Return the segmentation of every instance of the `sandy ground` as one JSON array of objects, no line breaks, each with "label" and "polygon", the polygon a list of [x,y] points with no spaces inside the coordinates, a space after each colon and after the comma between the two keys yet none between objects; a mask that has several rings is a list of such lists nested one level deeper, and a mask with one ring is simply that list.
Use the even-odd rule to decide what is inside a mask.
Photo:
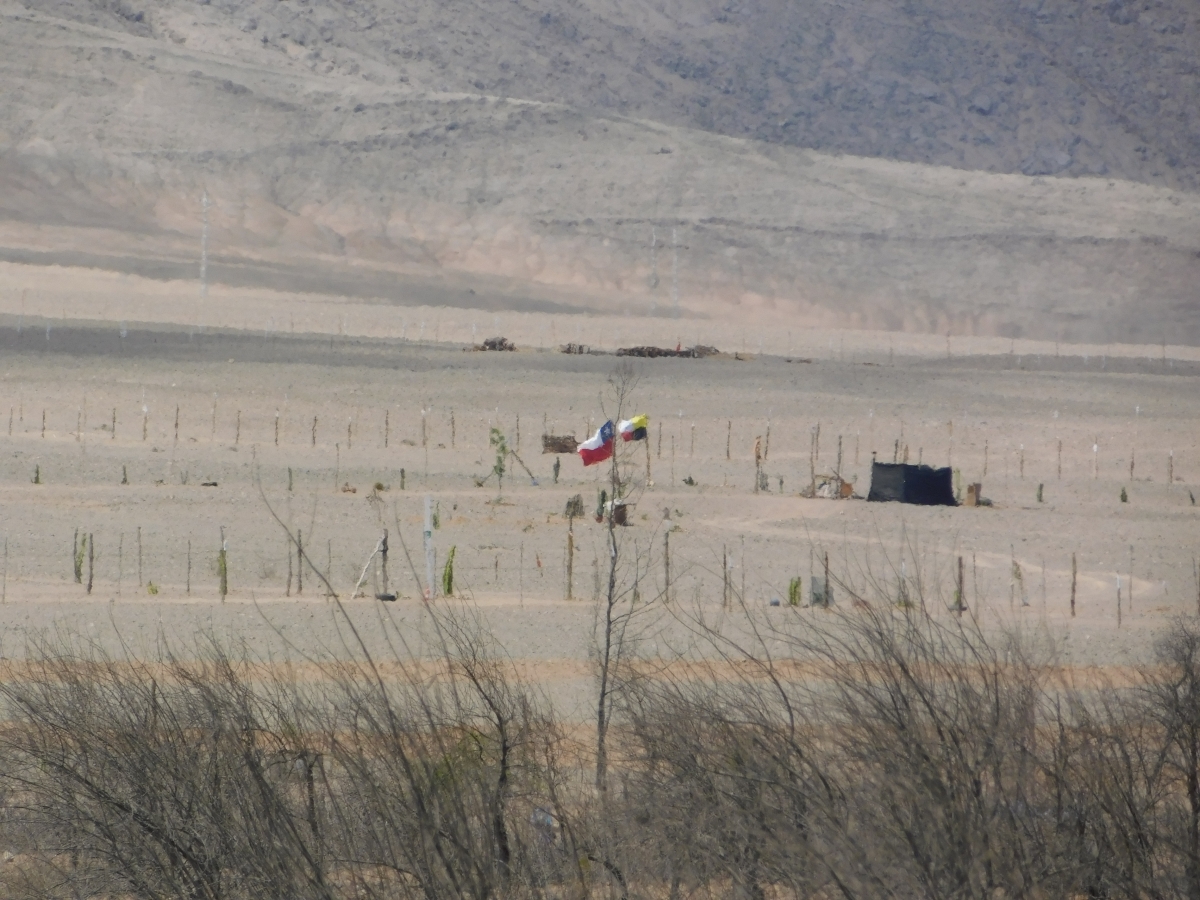
[{"label": "sandy ground", "polygon": [[[515,354],[464,353],[470,312],[440,310],[441,325],[399,335],[392,319],[413,310],[379,310],[375,327],[364,304],[343,304],[345,328],[314,319],[283,328],[287,297],[217,296],[208,310],[173,304],[136,283],[99,284],[68,310],[52,274],[33,297],[6,291],[0,314],[0,421],[4,655],[21,656],[27,635],[60,626],[143,656],[162,639],[183,643],[203,627],[272,658],[346,652],[347,629],[308,571],[299,597],[285,536],[267,506],[302,534],[310,555],[347,598],[383,528],[391,531],[391,579],[401,601],[346,600],[374,652],[392,653],[379,617],[390,616],[414,653],[428,652],[413,570],[423,579],[422,514],[426,495],[438,510],[437,567],[454,546],[456,581],[507,653],[539,678],[560,706],[583,714],[603,532],[592,519],[576,520],[573,600],[567,600],[565,502],[576,493],[594,510],[605,473],[564,455],[557,484],[539,442],[543,430],[582,437],[613,411],[606,383],[617,358],[557,354],[552,344],[578,336],[599,345],[702,340],[731,354],[707,360],[639,360],[632,409],[651,415],[649,444],[627,445],[636,508],[621,536],[623,551],[643,560],[638,577],[643,597],[662,592],[664,533],[669,529],[674,609],[720,613],[723,558],[750,607],[778,617],[824,613],[768,608],[797,575],[807,587],[828,556],[833,575],[867,594],[869,571],[891,593],[900,574],[922,580],[934,615],[948,615],[954,558],[963,556],[970,608],[990,623],[1045,630],[1072,665],[1121,665],[1146,658],[1158,628],[1200,604],[1194,561],[1200,553],[1200,511],[1191,499],[1200,477],[1196,351],[1139,347],[1062,347],[972,339],[900,337],[856,332],[761,333],[740,360],[739,324],[611,317],[628,330],[604,342],[604,319],[496,314],[473,324],[481,339],[495,324],[523,348]],[[841,467],[865,495],[872,454],[956,467],[964,484],[980,480],[993,508],[929,508],[806,499],[811,434],[820,425],[818,474]],[[662,606],[644,619],[641,653],[664,656],[694,643],[683,617]],[[502,488],[474,483],[491,471],[490,428],[500,428],[538,480],[511,463]],[[95,537],[92,595],[73,581],[72,548],[76,531]],[[241,302],[246,319],[275,319],[276,328],[216,329],[197,320]],[[228,547],[230,595],[222,604],[215,571],[222,530]],[[754,493],[753,444],[763,437],[768,490]],[[1077,616],[1068,613],[1072,553],[1078,566]]]}]

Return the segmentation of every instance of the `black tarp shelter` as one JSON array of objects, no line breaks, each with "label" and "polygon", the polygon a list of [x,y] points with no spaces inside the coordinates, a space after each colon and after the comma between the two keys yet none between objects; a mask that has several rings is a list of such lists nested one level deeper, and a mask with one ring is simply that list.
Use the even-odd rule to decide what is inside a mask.
[{"label": "black tarp shelter", "polygon": [[894,464],[873,462],[871,484],[867,500],[880,502],[893,501],[921,505],[956,505],[953,489],[953,476],[951,468],[934,468],[922,465]]}]

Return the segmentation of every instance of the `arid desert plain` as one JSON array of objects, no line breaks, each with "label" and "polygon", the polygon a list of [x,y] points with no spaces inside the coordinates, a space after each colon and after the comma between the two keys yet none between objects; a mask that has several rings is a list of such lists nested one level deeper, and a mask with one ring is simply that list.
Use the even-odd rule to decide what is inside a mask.
[{"label": "arid desert plain", "polygon": [[[1050,639],[1065,666],[1115,666],[1147,660],[1157,629],[1198,607],[1200,359],[1193,347],[1072,345],[991,339],[759,328],[730,320],[537,315],[399,306],[216,288],[200,299],[193,285],[63,269],[39,290],[7,291],[0,325],[3,462],[3,654],[19,658],[29,637],[55,630],[95,639],[112,652],[142,655],[168,644],[180,652],[203,630],[276,661],[352,651],[345,620],[311,566],[324,573],[368,645],[387,652],[423,652],[426,578],[422,528],[426,496],[434,503],[437,594],[448,552],[454,547],[454,597],[428,601],[472,606],[507,654],[567,712],[585,716],[596,608],[607,551],[594,511],[610,470],[540,451],[543,432],[584,438],[616,411],[609,378],[625,362],[637,381],[622,414],[650,416],[648,442],[621,444],[634,507],[618,538],[648,610],[637,639],[643,656],[691,652],[696,618],[719,623],[726,599],[778,617],[827,615],[808,606],[810,581],[828,563],[836,606],[897,601],[906,589],[938,617],[953,615],[957,559],[963,558],[966,611],[988,626],[1034,630]],[[958,489],[979,481],[991,507],[922,507],[865,501],[873,456],[884,462],[907,459],[955,469]],[[617,346],[713,344],[721,354],[703,359],[620,359]],[[857,493],[846,501],[803,498],[800,493],[838,467]],[[382,603],[379,560],[365,566],[385,528],[389,533],[391,603]],[[567,582],[568,500],[578,493],[586,514],[574,522],[573,578]],[[471,344],[495,333],[515,342],[517,352],[469,352]],[[497,485],[492,428],[516,451]],[[288,535],[274,516],[300,535],[311,564],[303,573]],[[76,583],[74,554],[83,534],[93,541]],[[228,595],[219,597],[218,555],[225,537]],[[603,352],[568,356],[557,348],[569,340]],[[763,481],[755,492],[754,445],[761,438]],[[789,582],[801,578],[800,606],[788,606]],[[15,264],[5,270],[13,284],[34,276]],[[1074,616],[1070,607],[1073,555],[1077,572]]]}]

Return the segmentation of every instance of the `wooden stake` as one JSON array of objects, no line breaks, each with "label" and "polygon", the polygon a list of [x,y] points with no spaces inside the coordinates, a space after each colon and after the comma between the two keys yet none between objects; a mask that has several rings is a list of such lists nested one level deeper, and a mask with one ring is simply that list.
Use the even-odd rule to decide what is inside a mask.
[{"label": "wooden stake", "polygon": [[303,547],[302,530],[297,529],[296,548],[297,574],[297,596],[302,595],[303,589],[303,578],[304,564]]},{"label": "wooden stake", "polygon": [[1072,552],[1071,561],[1071,581],[1070,604],[1070,612],[1073,619],[1076,615],[1077,573],[1077,563],[1076,554]]},{"label": "wooden stake", "polygon": [[455,414],[453,409],[451,409],[450,414],[451,440],[451,449],[455,448],[456,444],[456,433]]},{"label": "wooden stake", "polygon": [[228,591],[227,562],[227,549],[223,525],[220,529],[220,537],[221,541],[218,556],[219,594],[222,602],[225,602]]},{"label": "wooden stake", "polygon": [[144,586],[142,560],[143,562],[142,545],[142,531],[140,525],[137,528],[137,552],[138,574],[138,581],[139,587]]},{"label": "wooden stake", "polygon": [[1062,442],[1060,438],[1057,443],[1057,479],[1061,481],[1062,463]]},{"label": "wooden stake", "polygon": [[574,547],[573,524],[573,517],[569,517],[567,541],[566,580],[566,600],[573,600],[573,565]]},{"label": "wooden stake", "polygon": [[758,436],[755,440],[754,449],[755,473],[754,478],[753,493],[757,494],[760,490],[761,477],[762,449],[762,437]]},{"label": "wooden stake", "polygon": [[189,538],[187,542],[187,553],[186,576],[185,587],[186,595],[190,597],[190,580],[192,568],[192,561],[191,542]]},{"label": "wooden stake", "polygon": [[[656,452],[657,458],[661,459],[662,441],[662,425],[660,421],[658,425],[657,442],[657,448]],[[590,434],[590,427],[589,432]]]},{"label": "wooden stake", "polygon": [[[1196,578],[1197,590],[1197,615],[1200,615],[1200,560],[1197,560],[1194,556],[1193,564]],[[7,568],[7,540],[6,542],[6,570]]]},{"label": "wooden stake", "polygon": [[816,441],[817,429],[813,428],[810,432],[810,492],[811,496],[815,497],[816,483],[815,485],[816,447]]},{"label": "wooden stake", "polygon": [[46,416],[46,412],[43,408],[42,415],[41,434],[41,438],[44,439],[45,435]]},{"label": "wooden stake", "polygon": [[983,469],[983,476],[986,477],[988,473],[989,445],[987,440],[985,440],[984,462]]},{"label": "wooden stake", "polygon": [[178,404],[175,411],[174,430],[174,444],[177,445],[179,436],[179,414],[180,410]]},{"label": "wooden stake", "polygon": [[828,553],[826,550],[823,557],[824,586],[823,591],[823,608],[829,608],[831,593],[829,578],[829,560]]},{"label": "wooden stake", "polygon": [[314,448],[316,445],[318,420],[318,416],[314,415],[312,424],[311,439],[311,444]]},{"label": "wooden stake", "polygon": [[86,589],[86,594],[91,595],[93,587],[94,565],[94,537],[90,532],[87,536],[88,546],[88,573]]},{"label": "wooden stake", "polygon": [[389,594],[388,553],[389,549],[388,544],[388,531],[384,529],[380,544],[381,556],[381,571],[382,593]]},{"label": "wooden stake", "polygon": [[723,596],[722,609],[728,609],[730,604],[730,592],[729,571],[727,546],[723,544],[722,551]]},{"label": "wooden stake", "polygon": [[690,429],[690,441],[689,458],[694,457],[695,431],[695,423],[692,423]]},{"label": "wooden stake", "polygon": [[77,427],[76,434],[77,442],[81,442],[82,424],[82,410],[77,410]]},{"label": "wooden stake", "polygon": [[1134,565],[1134,548],[1131,544],[1129,549],[1130,553],[1129,556],[1130,561],[1129,568],[1128,605],[1128,609],[1131,615],[1133,611]]},{"label": "wooden stake", "polygon": [[664,529],[664,587],[664,600],[669,603],[671,599],[670,590],[671,582],[670,559],[670,549],[669,545],[670,527]]},{"label": "wooden stake", "polygon": [[[115,406],[112,410],[111,431],[110,439],[115,440],[117,418]],[[10,434],[11,432],[11,426],[10,428]]]},{"label": "wooden stake", "polygon": [[240,443],[240,409],[236,411],[235,430],[235,446]]},{"label": "wooden stake", "polygon": [[384,445],[386,450],[389,444],[390,428],[390,410],[385,409]]},{"label": "wooden stake", "polygon": [[963,558],[961,555],[957,557],[957,563],[956,610],[959,616],[961,616],[966,607],[965,600],[964,570]]},{"label": "wooden stake", "polygon": [[279,444],[280,416],[279,410],[276,409],[274,419],[274,444],[277,448]]},{"label": "wooden stake", "polygon": [[731,420],[727,420],[727,436],[726,457],[727,461],[731,459]]},{"label": "wooden stake", "polygon": [[285,596],[290,597],[293,577],[293,561],[291,551],[291,544],[289,540],[287,553],[288,565],[286,587],[285,592]]}]

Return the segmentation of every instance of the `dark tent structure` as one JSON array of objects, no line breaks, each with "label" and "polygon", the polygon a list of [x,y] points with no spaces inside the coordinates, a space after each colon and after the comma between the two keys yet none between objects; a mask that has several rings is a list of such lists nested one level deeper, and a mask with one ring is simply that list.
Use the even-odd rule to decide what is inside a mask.
[{"label": "dark tent structure", "polygon": [[957,505],[953,490],[953,476],[951,468],[934,468],[922,465],[892,464],[873,462],[871,484],[867,500],[881,502],[892,501],[920,505]]}]

